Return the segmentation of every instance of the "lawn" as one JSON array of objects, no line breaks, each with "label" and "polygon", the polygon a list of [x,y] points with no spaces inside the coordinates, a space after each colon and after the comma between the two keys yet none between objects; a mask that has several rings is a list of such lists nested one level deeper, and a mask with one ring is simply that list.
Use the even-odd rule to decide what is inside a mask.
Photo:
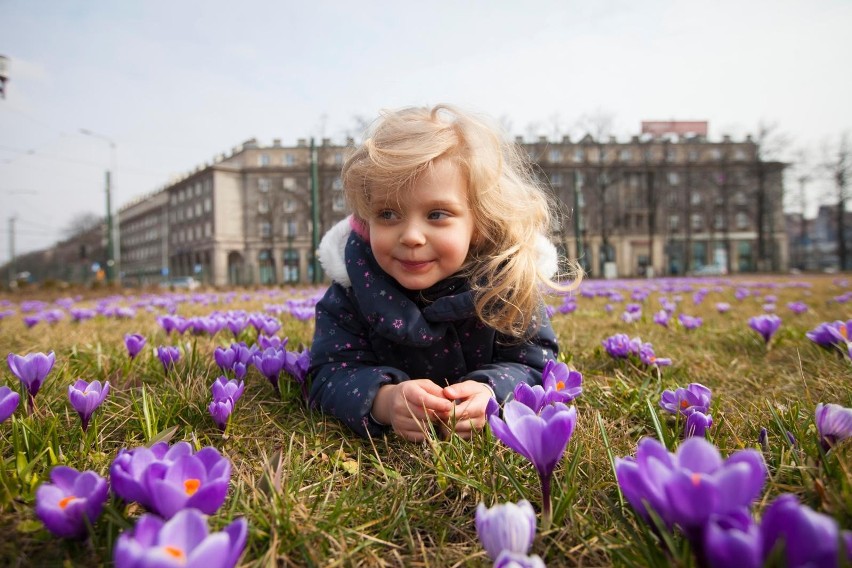
[{"label": "lawn", "polygon": [[[835,276],[774,277],[611,281],[586,281],[574,296],[551,298],[552,319],[562,350],[559,359],[583,374],[582,394],[572,402],[578,416],[574,432],[553,475],[551,525],[543,528],[541,488],[535,468],[486,429],[469,441],[437,438],[415,445],[392,437],[362,440],[333,419],[306,408],[301,383],[282,372],[278,392],[257,367],[247,364],[243,391],[223,432],[208,412],[212,385],[223,373],[214,355],[236,342],[268,344],[275,335],[293,355],[310,345],[314,323],[310,313],[323,288],[283,288],[189,293],[60,291],[26,291],[0,298],[0,344],[4,354],[55,353],[55,363],[27,413],[26,390],[4,363],[0,383],[22,395],[16,410],[0,427],[0,564],[12,566],[110,565],[120,533],[132,530],[146,507],[113,494],[84,539],[54,538],[35,514],[36,491],[57,464],[94,472],[107,479],[117,454],[160,443],[188,442],[195,453],[210,445],[231,462],[227,499],[207,520],[216,532],[241,517],[247,521],[248,535],[242,566],[490,566],[474,525],[476,506],[528,500],[538,513],[538,532],[530,550],[550,566],[695,565],[689,541],[680,530],[653,530],[634,512],[619,489],[614,470],[616,458],[635,455],[640,438],[654,437],[672,451],[683,443],[684,418],[667,413],[659,404],[662,393],[698,382],[712,390],[711,425],[705,436],[725,457],[750,447],[761,454],[768,476],[752,510],[756,519],[779,494],[793,493],[799,502],[834,519],[841,528],[852,530],[852,444],[848,439],[825,451],[813,417],[818,402],[852,407],[852,359],[839,349],[822,348],[805,335],[824,322],[852,320],[852,279]],[[69,386],[77,380],[109,382],[111,390],[84,432],[68,395]],[[657,358],[671,358],[671,366],[646,365],[637,357],[615,358],[602,343],[619,332],[651,344]],[[781,317],[781,324],[768,343],[748,323],[750,317],[771,313]],[[181,357],[167,370],[156,353],[160,346],[178,347]],[[138,356],[129,358],[124,335],[141,334],[146,341]],[[678,320],[679,314],[701,318],[701,324],[690,330]],[[654,320],[664,305],[671,311],[667,327]],[[186,330],[166,332],[170,321],[186,322]],[[277,329],[258,340],[263,322]],[[792,302],[803,302],[807,310],[799,314]]]}]

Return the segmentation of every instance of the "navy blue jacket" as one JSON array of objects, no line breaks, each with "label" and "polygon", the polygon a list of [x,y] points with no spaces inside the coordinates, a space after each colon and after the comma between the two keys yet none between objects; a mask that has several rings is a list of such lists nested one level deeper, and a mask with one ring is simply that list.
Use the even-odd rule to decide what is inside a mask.
[{"label": "navy blue jacket", "polygon": [[410,291],[401,287],[378,266],[368,243],[351,231],[345,241],[345,268],[349,283],[334,282],[316,307],[316,329],[311,349],[311,404],[338,418],[362,436],[381,434],[389,428],[370,419],[370,411],[379,388],[384,384],[401,382],[413,378],[429,378],[442,387],[471,379],[487,384],[493,389],[500,403],[504,402],[518,383],[541,384],[541,371],[548,360],[556,356],[559,347],[549,321],[542,308],[538,331],[525,343],[501,334],[483,323],[476,315],[471,291],[463,278],[451,277],[422,292]]}]

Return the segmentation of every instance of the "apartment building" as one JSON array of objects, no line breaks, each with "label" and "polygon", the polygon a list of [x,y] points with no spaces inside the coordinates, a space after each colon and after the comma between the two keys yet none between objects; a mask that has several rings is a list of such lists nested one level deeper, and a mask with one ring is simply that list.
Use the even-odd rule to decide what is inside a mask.
[{"label": "apartment building", "polygon": [[[711,272],[737,273],[788,269],[788,247],[782,208],[784,163],[759,160],[759,147],[752,139],[708,141],[706,122],[681,123],[648,123],[643,133],[626,141],[593,138],[526,141],[516,141],[529,155],[534,171],[552,192],[562,211],[553,236],[566,255],[579,259],[591,277],[669,275]],[[339,146],[324,138],[316,147],[316,172],[312,171],[311,145],[303,138],[293,146],[283,146],[278,139],[263,147],[253,138],[118,212],[123,279],[143,283],[158,277],[193,276],[213,286],[313,282],[313,247],[312,176],[317,176],[317,213],[320,235],[347,214],[339,172],[351,141]]]}]

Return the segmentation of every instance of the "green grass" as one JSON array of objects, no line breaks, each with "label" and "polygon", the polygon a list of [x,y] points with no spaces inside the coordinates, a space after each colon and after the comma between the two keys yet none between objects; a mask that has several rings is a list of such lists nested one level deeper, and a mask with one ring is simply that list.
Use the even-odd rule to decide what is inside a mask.
[{"label": "green grass", "polygon": [[[538,510],[542,496],[533,466],[495,440],[487,429],[468,442],[455,438],[413,444],[392,437],[361,440],[334,420],[305,408],[298,385],[282,378],[280,399],[256,369],[251,370],[225,436],[207,415],[211,383],[219,374],[212,351],[234,339],[226,329],[215,336],[166,336],[155,320],[159,309],[128,319],[97,318],[75,324],[69,319],[27,329],[19,313],[0,321],[2,354],[56,351],[56,364],[36,398],[35,414],[26,417],[24,398],[13,417],[0,425],[0,565],[109,565],[115,538],[143,512],[137,505],[111,501],[86,542],[53,539],[34,515],[34,491],[57,463],[106,475],[117,451],[161,440],[188,440],[197,448],[213,444],[234,465],[228,501],[209,522],[218,530],[239,515],[249,521],[249,541],[242,563],[248,566],[481,566],[490,564],[476,537],[474,514],[477,505],[528,499]],[[643,303],[643,320],[625,325],[619,318],[632,287],[621,289],[626,301],[607,313],[604,298],[577,298],[579,309],[572,314],[555,314],[553,321],[566,359],[584,375],[584,394],[577,399],[578,425],[553,479],[553,525],[538,535],[532,549],[550,566],[692,565],[687,542],[675,533],[663,544],[628,508],[618,492],[612,465],[614,457],[632,455],[641,436],[656,436],[672,450],[680,443],[683,424],[658,409],[661,391],[699,381],[712,389],[714,425],[707,437],[726,455],[743,448],[756,447],[760,428],[767,428],[769,480],[755,510],[759,513],[778,493],[792,492],[813,509],[832,516],[846,529],[852,529],[852,444],[848,441],[825,455],[818,443],[812,414],[818,401],[852,406],[852,361],[813,345],[804,334],[823,321],[852,319],[852,303],[838,304],[831,299],[845,291],[830,278],[800,277],[813,285],[807,289],[786,286],[791,278],[725,280],[717,292],[712,284],[691,283],[694,291],[706,286],[710,291],[700,305],[693,305],[692,292],[652,293]],[[673,358],[673,367],[648,370],[636,362],[612,360],[601,347],[601,340],[619,331],[652,342],[658,356]],[[781,287],[751,289],[777,295],[777,311],[784,323],[767,349],[745,322],[762,311],[762,302],[752,297],[734,300],[737,285],[775,282]],[[111,382],[113,390],[84,434],[67,398],[67,387],[78,378]],[[289,289],[270,294],[238,292],[230,304],[179,303],[178,314],[186,316],[229,310],[263,311],[265,307],[309,292]],[[682,296],[678,311],[704,317],[703,327],[687,332],[674,321],[667,330],[651,321],[661,296]],[[289,349],[310,344],[314,324],[283,316],[280,337],[289,337]],[[179,343],[184,355],[173,371],[166,374],[153,352],[154,346]],[[129,362],[122,339],[125,333],[145,334],[149,343],[138,359]],[[788,301],[805,300],[811,311],[797,316],[785,308]],[[20,391],[18,381],[3,364],[0,383]],[[720,300],[732,304],[731,312],[719,315],[713,306]],[[8,296],[14,304],[34,297]],[[81,306],[97,305],[94,297],[80,302]],[[123,305],[140,300],[126,295]],[[251,344],[253,330],[241,337]]]}]

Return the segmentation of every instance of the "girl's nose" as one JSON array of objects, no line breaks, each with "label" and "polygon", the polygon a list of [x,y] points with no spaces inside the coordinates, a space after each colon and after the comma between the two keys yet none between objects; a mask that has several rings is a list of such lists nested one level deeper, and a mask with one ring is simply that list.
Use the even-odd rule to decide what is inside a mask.
[{"label": "girl's nose", "polygon": [[425,243],[425,234],[416,222],[408,222],[404,227],[400,236],[400,243],[406,246],[418,246]]}]

